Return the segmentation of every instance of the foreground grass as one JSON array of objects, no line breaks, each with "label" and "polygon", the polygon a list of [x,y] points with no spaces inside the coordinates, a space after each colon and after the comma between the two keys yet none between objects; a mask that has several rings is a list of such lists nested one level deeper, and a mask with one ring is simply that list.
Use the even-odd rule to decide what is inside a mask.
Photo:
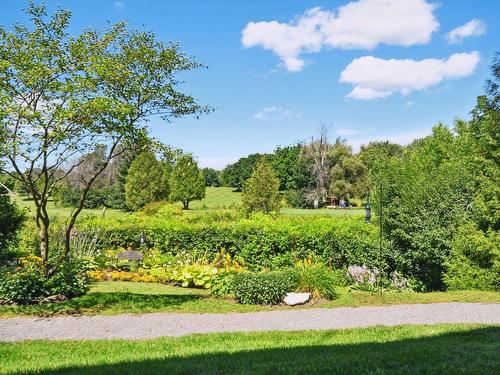
[{"label": "foreground grass", "polygon": [[[212,297],[207,290],[181,288],[162,284],[148,283],[118,282],[99,282],[93,284],[91,290],[87,295],[63,302],[49,304],[25,306],[0,306],[0,317],[9,317],[21,315],[47,316],[54,315],[68,315],[83,314],[88,315],[103,314],[166,312],[218,313],[231,312],[246,312],[268,310],[285,309],[290,308],[285,306],[271,307],[252,305],[241,305],[231,299]],[[332,301],[320,301],[311,307],[335,307],[381,305],[415,303],[456,302],[500,302],[500,292],[465,291],[424,293],[398,293],[394,292],[372,293],[357,291],[352,291],[347,288],[339,288],[339,297]]]},{"label": "foreground grass", "polygon": [[327,331],[241,333],[194,335],[177,338],[164,338],[144,341],[120,340],[84,341],[32,341],[0,344],[1,373],[74,374],[243,374],[412,374],[497,374],[500,364],[500,327],[475,325],[437,325],[425,326],[379,327],[349,330]]}]

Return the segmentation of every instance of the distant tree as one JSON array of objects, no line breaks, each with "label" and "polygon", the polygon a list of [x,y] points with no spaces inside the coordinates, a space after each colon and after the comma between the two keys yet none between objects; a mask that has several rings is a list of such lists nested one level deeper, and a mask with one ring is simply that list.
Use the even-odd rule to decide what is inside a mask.
[{"label": "distant tree", "polygon": [[280,206],[279,181],[266,159],[262,159],[256,166],[253,171],[250,178],[245,182],[242,197],[244,210],[248,213],[253,212],[262,212],[267,213],[279,211]]},{"label": "distant tree", "polygon": [[309,188],[306,194],[309,202],[318,201],[320,204],[326,200],[328,190],[330,166],[329,153],[331,147],[328,141],[328,128],[322,125],[318,139],[312,138],[310,143],[305,145],[303,151],[303,156],[307,161],[310,166],[310,172],[314,179],[314,185]]},{"label": "distant tree", "polygon": [[374,141],[369,143],[366,145],[361,145],[360,151],[358,155],[363,163],[369,170],[373,170],[376,164],[382,160],[391,157],[402,157],[403,155],[404,147],[398,144],[392,143],[388,141]]},{"label": "distant tree", "polygon": [[170,179],[170,199],[175,202],[182,202],[184,209],[189,209],[189,203],[194,200],[202,200],[205,196],[205,179],[196,162],[191,155],[183,155],[177,162],[173,169]]},{"label": "distant tree", "polygon": [[256,153],[257,154],[252,154],[246,157],[240,158],[237,162],[226,167],[223,169],[221,178],[223,185],[232,187],[238,190],[241,190],[245,181],[249,178],[255,166],[258,162],[264,155]]},{"label": "distant tree", "polygon": [[130,209],[137,210],[149,203],[165,199],[168,197],[168,184],[166,172],[164,166],[156,158],[153,152],[147,151],[138,155],[131,164],[126,178],[125,191],[126,204]]},{"label": "distant tree", "polygon": [[294,190],[302,188],[304,178],[303,177],[301,172],[303,172],[302,168],[300,168],[300,158],[302,150],[302,144],[295,144],[284,147],[277,147],[274,152],[271,159],[270,164],[277,177],[280,181],[280,190]]},{"label": "distant tree", "polygon": [[363,198],[368,194],[367,181],[367,168],[357,156],[349,156],[348,157],[344,157],[330,170],[330,184],[329,191],[332,196],[338,199],[343,198],[348,200],[352,197]]},{"label": "distant tree", "polygon": [[205,186],[210,187],[218,187],[221,185],[221,181],[220,172],[212,168],[203,168],[202,171],[205,181]]},{"label": "distant tree", "polygon": [[[54,187],[77,167],[82,155],[89,155],[98,143],[106,146],[105,157],[100,166],[84,178],[80,201],[66,223],[64,257],[69,257],[71,233],[77,218],[84,206],[86,197],[94,183],[110,162],[126,150],[117,146],[121,144],[132,144],[150,139],[145,121],[153,116],[169,120],[187,115],[208,112],[208,108],[199,105],[194,98],[179,91],[177,73],[191,70],[202,66],[181,51],[177,44],[164,44],[150,32],[127,31],[125,23],[119,23],[102,32],[87,29],[78,35],[69,34],[70,11],[58,10],[53,16],[48,16],[44,5],[30,4],[26,10],[33,27],[17,24],[10,31],[0,27],[0,157],[9,163],[1,171],[20,181],[30,193],[35,205],[35,219],[40,239],[40,255],[46,267],[49,258],[49,230],[51,222],[47,206]],[[53,271],[45,267],[47,277]]]}]

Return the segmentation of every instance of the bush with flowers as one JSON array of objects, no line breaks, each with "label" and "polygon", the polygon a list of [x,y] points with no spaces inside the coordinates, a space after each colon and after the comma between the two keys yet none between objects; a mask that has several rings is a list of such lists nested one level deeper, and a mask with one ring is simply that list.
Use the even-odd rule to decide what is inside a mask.
[{"label": "bush with flowers", "polygon": [[69,261],[59,262],[55,265],[49,265],[50,271],[47,277],[45,273],[41,258],[36,256],[28,256],[19,258],[15,266],[6,267],[0,270],[0,299],[8,303],[23,304],[34,304],[51,295],[63,295],[68,298],[84,294],[88,291],[88,280],[85,272],[86,270],[79,261]]}]

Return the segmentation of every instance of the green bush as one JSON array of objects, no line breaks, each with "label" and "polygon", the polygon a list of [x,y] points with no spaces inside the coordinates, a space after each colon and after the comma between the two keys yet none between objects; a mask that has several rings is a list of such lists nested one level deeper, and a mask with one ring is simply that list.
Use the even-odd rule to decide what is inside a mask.
[{"label": "green bush", "polygon": [[[99,232],[103,249],[122,246],[127,247],[131,244],[139,245],[140,233],[145,233],[147,245],[164,253],[178,254],[184,252],[190,253],[197,252],[206,254],[209,260],[216,256],[221,248],[225,248],[226,252],[252,270],[270,269],[277,265],[274,259],[278,256],[284,256],[281,260],[286,264],[290,259],[286,254],[291,254],[299,260],[314,254],[326,262],[330,261],[334,268],[341,269],[353,264],[379,265],[379,257],[380,251],[376,226],[365,224],[362,218],[291,217],[271,217],[264,215],[256,215],[250,218],[228,221],[198,222],[188,222],[187,218],[165,219],[150,217],[131,217],[112,219],[103,219],[93,218],[79,225],[78,230],[83,231]],[[391,255],[384,247],[382,263],[388,263]]]},{"label": "green bush", "polygon": [[41,298],[51,295],[63,295],[68,298],[84,294],[89,290],[88,281],[85,273],[86,269],[81,261],[62,262],[52,275],[48,279],[45,275],[42,265],[41,258],[34,256],[28,256],[19,259],[19,265],[13,268],[4,269],[0,274],[0,298],[10,303],[25,304],[31,304],[39,302]]},{"label": "green bush", "polygon": [[220,296],[228,295],[232,294],[232,288],[234,276],[238,273],[234,272],[228,272],[222,271],[212,277],[211,283],[211,287],[210,289],[212,294]]},{"label": "green bush", "polygon": [[448,289],[454,290],[461,289],[500,290],[500,250],[499,245],[500,235],[496,232],[490,231],[486,233],[478,229],[472,224],[464,224],[459,229],[457,234],[452,243],[452,253],[445,263],[446,267],[446,272],[444,276],[444,281]]},{"label": "green bush", "polygon": [[17,242],[18,238],[17,236],[20,229],[21,229],[26,218],[26,215],[24,211],[18,208],[16,204],[12,203],[9,196],[0,191],[0,261],[3,258],[8,258],[8,250]]},{"label": "green bush", "polygon": [[292,272],[275,272],[267,272],[255,273],[247,272],[235,275],[233,278],[232,289],[237,301],[243,304],[252,304],[273,305],[280,304],[283,300],[286,294],[295,288],[297,284],[296,275]]},{"label": "green bush", "polygon": [[81,261],[77,260],[73,260],[61,263],[53,276],[46,281],[46,288],[50,293],[52,295],[63,295],[68,298],[71,298],[82,295],[88,292],[89,288],[89,283],[86,274],[86,270]]},{"label": "green bush", "polygon": [[323,264],[318,262],[313,262],[310,258],[299,262],[295,265],[294,270],[297,280],[297,291],[302,292],[307,292],[312,294],[313,298],[320,298],[333,299],[338,296],[335,286],[344,284],[344,279],[340,274],[333,271]]},{"label": "green bush", "polygon": [[39,299],[49,294],[45,284],[46,280],[41,265],[41,259],[34,257],[27,257],[21,260],[22,266],[15,270],[6,270],[0,273],[0,298],[10,303],[23,304],[32,304],[38,302]]}]

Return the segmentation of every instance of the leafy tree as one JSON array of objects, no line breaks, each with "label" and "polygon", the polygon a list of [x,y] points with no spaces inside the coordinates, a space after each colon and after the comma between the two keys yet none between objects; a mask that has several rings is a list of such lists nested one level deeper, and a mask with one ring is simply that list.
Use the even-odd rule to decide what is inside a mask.
[{"label": "leafy tree", "polygon": [[194,200],[200,200],[204,198],[206,188],[205,183],[205,179],[196,162],[191,155],[183,155],[177,162],[172,172],[170,179],[170,199],[175,202],[179,201],[183,203],[184,209],[189,209],[189,203]]},{"label": "leafy tree", "polygon": [[45,266],[49,257],[49,229],[51,224],[47,204],[54,187],[84,161],[80,156],[89,155],[97,144],[106,145],[105,157],[99,167],[84,178],[80,202],[69,218],[66,226],[64,256],[69,257],[71,232],[91,187],[113,159],[126,152],[127,148],[118,148],[120,144],[129,145],[150,140],[145,122],[150,116],[159,116],[168,121],[173,118],[206,112],[208,108],[199,105],[193,98],[178,91],[177,73],[191,70],[202,66],[181,52],[177,44],[165,44],[157,40],[152,32],[127,31],[125,23],[119,23],[102,32],[87,29],[78,36],[69,36],[68,29],[71,15],[69,11],[59,10],[52,16],[48,16],[44,5],[37,6],[30,2],[27,12],[33,24],[32,28],[16,23],[12,32],[0,27],[0,154],[10,165],[1,171],[20,181],[30,192],[36,207],[35,216],[40,238],[40,253]]},{"label": "leafy tree", "polygon": [[262,159],[256,166],[253,171],[250,178],[245,182],[242,197],[244,210],[248,213],[253,212],[262,212],[267,213],[279,211],[280,206],[280,202],[279,187],[280,183],[266,159]]},{"label": "leafy tree", "polygon": [[258,162],[264,155],[256,153],[257,154],[252,154],[246,157],[240,158],[237,162],[226,167],[223,169],[221,178],[223,185],[232,187],[238,190],[241,190],[245,181],[249,178],[255,166]]},{"label": "leafy tree", "polygon": [[420,279],[429,289],[438,289],[443,287],[444,260],[450,255],[451,242],[458,227],[467,216],[473,195],[474,185],[473,175],[474,166],[466,161],[460,137],[442,125],[434,127],[432,135],[419,140],[409,147],[409,151],[403,159],[389,158],[380,165],[375,175],[376,179],[372,186],[372,194],[374,207],[380,222],[382,236],[391,242],[395,257],[395,267],[406,275]]},{"label": "leafy tree", "polygon": [[168,198],[168,178],[164,166],[156,158],[153,152],[147,151],[138,155],[131,164],[126,178],[125,191],[126,204],[130,209],[137,210],[149,203],[162,200]]},{"label": "leafy tree", "polygon": [[220,172],[212,168],[203,168],[202,171],[205,181],[205,186],[210,187],[219,187],[221,183]]},{"label": "leafy tree", "polygon": [[355,197],[364,198],[368,194],[367,187],[367,168],[357,156],[349,156],[341,159],[330,171],[330,194],[337,198],[343,198],[349,200],[349,198]]},{"label": "leafy tree", "polygon": [[277,147],[274,152],[270,161],[270,164],[277,177],[280,181],[280,190],[295,190],[305,187],[307,178],[304,178],[304,171],[301,167],[300,158],[302,151],[302,144],[295,144],[284,147]]},{"label": "leafy tree", "polygon": [[362,145],[358,156],[362,162],[369,170],[373,170],[378,162],[382,161],[387,158],[394,157],[402,157],[403,153],[404,147],[398,144],[392,143],[388,141],[374,141],[367,144],[369,145]]}]

